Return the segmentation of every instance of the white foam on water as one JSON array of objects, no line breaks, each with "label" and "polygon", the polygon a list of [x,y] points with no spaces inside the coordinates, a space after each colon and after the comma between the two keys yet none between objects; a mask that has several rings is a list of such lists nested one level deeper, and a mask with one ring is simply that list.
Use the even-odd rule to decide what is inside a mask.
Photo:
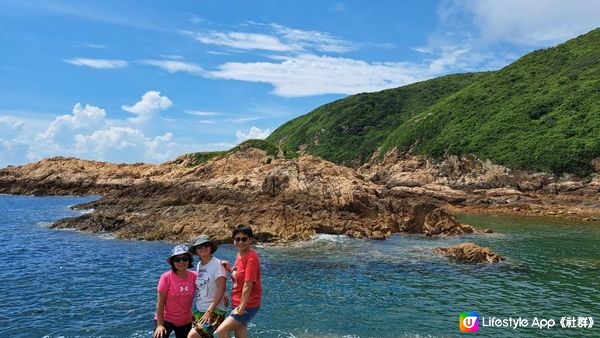
[{"label": "white foam on water", "polygon": [[111,240],[116,239],[116,235],[113,233],[108,232],[106,233],[99,233],[98,232],[97,237],[104,240]]},{"label": "white foam on water", "polygon": [[316,234],[312,239],[312,241],[326,241],[339,243],[340,242],[347,242],[345,241],[351,240],[351,238],[345,235],[322,234]]},{"label": "white foam on water", "polygon": [[41,221],[36,224],[39,226],[45,228],[49,228],[53,223],[54,222]]}]

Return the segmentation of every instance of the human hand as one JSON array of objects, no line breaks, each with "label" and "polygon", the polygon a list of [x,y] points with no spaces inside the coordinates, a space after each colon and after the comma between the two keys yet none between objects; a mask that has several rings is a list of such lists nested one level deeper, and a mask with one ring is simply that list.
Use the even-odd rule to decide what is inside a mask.
[{"label": "human hand", "polygon": [[222,260],[221,263],[224,267],[227,272],[231,273],[232,271],[231,265],[230,265],[229,261],[225,260]]},{"label": "human hand", "polygon": [[202,317],[200,319],[200,324],[210,324],[212,319],[212,311],[206,311]]},{"label": "human hand", "polygon": [[166,329],[164,326],[159,324],[156,328],[153,335],[153,338],[161,338],[166,337],[167,330]]},{"label": "human hand", "polygon": [[231,312],[237,315],[242,316],[245,314],[245,309],[243,309],[239,307],[236,308]]}]

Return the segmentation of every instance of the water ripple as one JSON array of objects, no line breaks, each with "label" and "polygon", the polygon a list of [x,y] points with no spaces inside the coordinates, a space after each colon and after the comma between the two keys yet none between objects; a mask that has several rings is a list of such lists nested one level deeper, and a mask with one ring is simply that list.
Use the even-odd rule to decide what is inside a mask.
[{"label": "water ripple", "polygon": [[[263,267],[264,303],[249,331],[252,337],[459,337],[457,314],[463,311],[476,311],[485,316],[542,316],[558,318],[563,315],[596,316],[600,307],[598,269],[600,265],[600,228],[553,220],[495,217],[463,216],[465,222],[481,228],[494,228],[495,234],[474,234],[460,238],[431,238],[413,235],[396,235],[385,241],[361,241],[342,236],[320,235],[310,241],[292,244],[285,248],[259,247]],[[88,198],[60,197],[41,198],[31,197],[0,196],[0,235],[6,240],[0,251],[5,265],[0,277],[0,335],[14,337],[150,337],[158,276],[169,267],[164,261],[172,243],[113,240],[109,234],[92,235],[48,229],[47,225],[59,218],[76,215],[68,206],[92,200]],[[472,240],[507,257],[507,261],[492,265],[464,265],[449,262],[433,253],[434,247],[451,245]],[[515,332],[496,328],[486,328],[477,333],[481,337],[515,336]],[[600,335],[595,329],[588,331],[546,331],[544,335],[569,336]],[[216,255],[233,261],[235,253],[231,245],[221,245]],[[519,337],[535,337],[540,333],[531,329],[517,332]]]}]

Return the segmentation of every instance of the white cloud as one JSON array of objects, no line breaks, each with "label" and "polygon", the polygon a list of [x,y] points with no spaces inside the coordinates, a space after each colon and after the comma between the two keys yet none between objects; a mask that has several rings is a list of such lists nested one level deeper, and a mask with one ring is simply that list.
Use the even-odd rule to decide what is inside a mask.
[{"label": "white cloud", "polygon": [[282,52],[297,50],[298,47],[286,45],[276,37],[262,34],[239,32],[230,32],[226,33],[220,32],[212,31],[204,34],[193,32],[183,32],[187,35],[204,44],[223,46],[245,50],[262,50]]},{"label": "white cloud", "polygon": [[128,62],[123,60],[96,59],[77,58],[75,59],[63,60],[67,63],[79,66],[83,66],[88,67],[99,69],[112,69],[123,68],[128,66]]},{"label": "white cloud", "polygon": [[344,53],[355,49],[355,46],[351,43],[342,39],[340,39],[328,33],[313,31],[307,31],[289,28],[278,24],[271,24],[271,26],[277,35],[281,36],[284,40],[294,46],[299,46],[299,49],[306,50],[314,50],[324,52]]},{"label": "white cloud", "polygon": [[89,135],[85,135],[79,134],[74,137],[76,149],[82,153],[86,153],[91,152],[103,154],[108,150],[121,150],[130,147],[136,147],[145,140],[145,138],[142,132],[136,129],[129,127],[108,127],[110,128],[98,130]]},{"label": "white cloud", "polygon": [[174,135],[169,131],[154,137],[145,135],[143,131],[127,123],[133,123],[130,119],[126,121],[112,120],[107,119],[104,109],[88,105],[83,108],[78,102],[73,109],[73,114],[56,117],[44,132],[37,133],[34,137],[11,144],[2,144],[10,150],[9,146],[20,146],[23,153],[27,153],[27,158],[32,161],[46,157],[59,155],[118,162],[159,161],[165,160],[174,155],[176,147],[185,148],[173,142]]},{"label": "white cloud", "polygon": [[162,58],[174,60],[183,60],[184,58],[183,56],[179,55],[161,54],[163,55],[160,55]]},{"label": "white cloud", "polygon": [[431,61],[428,67],[431,74],[440,74],[444,72],[449,68],[455,67],[461,58],[469,52],[469,50],[465,48],[466,49],[460,49],[449,51],[443,52],[441,56],[435,60]]},{"label": "white cloud", "polygon": [[230,54],[225,52],[211,51],[207,51],[208,54],[215,55],[223,56],[224,55],[230,55]]},{"label": "white cloud", "polygon": [[262,130],[259,128],[255,127],[251,127],[249,131],[247,133],[240,130],[236,131],[236,135],[238,143],[251,139],[264,139],[270,135],[271,131],[270,129]]},{"label": "white cloud", "polygon": [[302,55],[295,57],[283,57],[280,63],[259,62],[251,63],[227,63],[220,66],[218,70],[211,72],[212,77],[245,81],[271,83],[274,87],[273,93],[280,96],[291,97],[325,94],[354,94],[362,92],[370,92],[404,85],[431,77],[426,66],[414,64],[397,62],[377,63],[368,63],[364,61],[345,58],[338,58],[326,56],[306,55]]},{"label": "white cloud", "polygon": [[253,116],[255,117],[250,116],[248,117],[242,117],[229,119],[226,121],[230,121],[236,123],[244,123],[261,119],[261,117],[259,117]]},{"label": "white cloud", "polygon": [[335,3],[331,10],[335,12],[341,12],[345,11],[346,7],[347,6],[343,3]]},{"label": "white cloud", "polygon": [[535,47],[554,45],[568,39],[587,32],[597,27],[599,23],[600,2],[593,0],[530,0],[526,1],[516,0],[481,0],[477,1],[463,0],[456,0],[445,3],[440,10],[440,15],[443,21],[455,20],[465,14],[469,15],[484,40],[492,42],[506,42]]},{"label": "white cloud", "polygon": [[43,135],[44,139],[53,139],[65,129],[69,129],[73,130],[95,128],[101,123],[106,115],[106,112],[101,108],[89,105],[82,108],[81,104],[77,103],[73,108],[71,115],[63,115],[56,118],[45,131]]},{"label": "white cloud", "polygon": [[215,112],[204,111],[192,110],[185,110],[184,112],[187,114],[191,115],[200,116],[214,116],[221,115],[221,113]]},{"label": "white cloud", "polygon": [[88,43],[90,44],[85,45],[86,47],[96,49],[104,49],[108,48],[107,46],[100,44]]},{"label": "white cloud", "polygon": [[251,23],[251,27],[269,31],[260,33],[252,32],[223,32],[211,31],[206,33],[202,33],[185,31],[184,34],[204,44],[228,47],[241,50],[262,50],[274,52],[281,52],[304,53],[308,51],[343,53],[356,49],[355,44],[337,37],[325,32],[300,30],[287,27],[274,23],[267,25]]},{"label": "white cloud", "polygon": [[170,73],[174,73],[181,72],[190,73],[196,75],[202,75],[206,72],[202,68],[196,64],[192,63],[174,60],[143,60],[139,62],[146,65],[155,66],[161,68],[166,71]]},{"label": "white cloud", "polygon": [[19,129],[23,126],[24,122],[23,120],[10,116],[0,116],[0,127],[5,126],[11,129],[11,130],[15,130]]},{"label": "white cloud", "polygon": [[147,140],[144,142],[146,151],[146,157],[159,161],[163,161],[170,158],[172,155],[172,150],[168,148],[170,148],[171,143],[173,139],[173,133],[168,132],[161,136],[158,136],[151,140]]},{"label": "white cloud", "polygon": [[138,123],[146,121],[156,113],[167,109],[171,107],[173,103],[168,97],[160,95],[160,92],[156,91],[147,91],[142,97],[141,101],[139,101],[132,106],[128,106],[124,105],[121,107],[123,110],[137,115],[137,117],[128,119],[132,122]]},{"label": "white cloud", "polygon": [[191,15],[188,20],[190,22],[193,24],[197,24],[201,23],[205,21],[204,19],[199,17],[195,15]]}]

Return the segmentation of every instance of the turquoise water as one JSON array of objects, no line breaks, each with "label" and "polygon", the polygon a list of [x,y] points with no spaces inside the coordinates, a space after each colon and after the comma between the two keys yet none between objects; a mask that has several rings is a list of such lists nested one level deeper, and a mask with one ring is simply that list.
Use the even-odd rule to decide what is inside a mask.
[{"label": "turquoise water", "polygon": [[[251,337],[537,337],[600,337],[599,323],[591,329],[561,329],[558,322],[562,316],[592,316],[596,322],[600,320],[600,226],[593,223],[581,223],[542,218],[518,218],[468,215],[460,217],[463,221],[478,227],[495,229],[496,233],[449,239],[435,239],[411,235],[396,235],[385,241],[358,241],[339,236],[321,236],[312,241],[283,248],[257,248],[261,256],[264,288],[264,304],[249,331]],[[113,240],[109,235],[94,235],[46,228],[55,219],[79,214],[68,207],[92,198],[0,196],[0,237],[3,241],[0,252],[4,264],[0,277],[0,336],[19,337],[151,337],[157,278],[169,266],[164,262],[172,243]],[[517,329],[480,327],[478,333],[460,334],[458,327],[458,315],[464,311],[478,312],[481,317],[514,317],[555,319],[558,327],[545,330],[526,328]],[[432,253],[433,247],[450,245],[471,240],[508,258],[496,265],[463,265],[450,263]],[[235,252],[230,245],[222,245],[217,252],[218,257],[233,260]]]}]

